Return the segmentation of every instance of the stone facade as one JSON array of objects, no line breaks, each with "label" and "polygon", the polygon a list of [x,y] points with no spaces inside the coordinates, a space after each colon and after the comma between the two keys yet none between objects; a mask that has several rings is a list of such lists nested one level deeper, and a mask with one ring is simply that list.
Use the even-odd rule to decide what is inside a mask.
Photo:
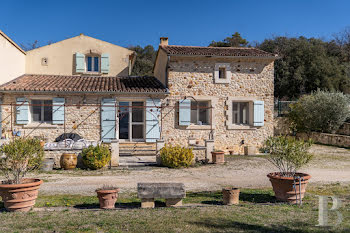
[{"label": "stone facade", "polygon": [[[168,86],[170,94],[163,102],[164,106],[162,124],[162,137],[166,143],[177,144],[187,146],[189,136],[199,140],[201,145],[204,145],[204,140],[209,138],[212,131],[215,141],[215,149],[232,150],[236,153],[243,154],[244,146],[254,146],[258,149],[268,136],[272,136],[274,127],[273,122],[274,63],[273,59],[249,58],[223,58],[189,57],[177,57],[173,56],[168,63]],[[258,127],[253,126],[232,128],[229,129],[227,119],[227,102],[228,98],[248,101],[257,100],[264,101],[264,126]],[[211,126],[206,125],[198,126],[193,125],[187,126],[179,126],[178,119],[178,102],[185,97],[211,101],[212,106],[211,121]],[[231,78],[230,83],[215,83],[214,76],[215,65],[218,63],[229,63],[231,70]]]},{"label": "stone facade", "polygon": [[[31,95],[11,94],[7,94],[3,96],[2,117],[2,123],[3,135],[7,134],[11,136],[11,130],[20,131],[22,136],[40,136],[45,138],[49,142],[53,142],[55,138],[64,133],[76,133],[88,140],[100,140],[100,109],[101,97],[97,96],[86,96],[85,98],[86,104],[83,104],[84,96],[75,95],[63,96],[67,105],[65,108],[65,124],[56,125],[41,123],[30,123],[26,125],[17,125],[16,122],[15,105],[16,101],[16,97],[21,97],[25,96],[29,99],[51,99],[56,96]],[[11,112],[11,107],[12,109],[12,115]]]}]

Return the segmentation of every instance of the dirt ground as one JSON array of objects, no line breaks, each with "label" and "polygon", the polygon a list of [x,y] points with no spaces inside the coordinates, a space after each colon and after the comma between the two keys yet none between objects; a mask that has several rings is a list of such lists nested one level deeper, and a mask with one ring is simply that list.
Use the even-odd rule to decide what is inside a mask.
[{"label": "dirt ground", "polygon": [[[270,183],[266,175],[277,170],[262,156],[232,156],[227,158],[227,163],[224,165],[209,165],[201,166],[185,169],[172,169],[157,167],[147,167],[135,169],[120,169],[100,171],[86,171],[82,170],[68,171],[61,171],[59,170],[48,173],[37,173],[29,174],[29,176],[43,179],[44,183],[40,189],[41,193],[48,194],[74,194],[89,195],[94,194],[94,190],[105,185],[111,185],[120,187],[121,192],[136,192],[136,187],[138,182],[184,182],[187,191],[201,191],[218,190],[225,186],[232,186],[246,188],[251,188],[270,187]],[[327,146],[315,145],[311,149],[315,156],[312,162],[300,171],[309,173],[312,177],[309,183],[318,185],[322,184],[333,183],[350,184],[350,150],[346,149]]]}]

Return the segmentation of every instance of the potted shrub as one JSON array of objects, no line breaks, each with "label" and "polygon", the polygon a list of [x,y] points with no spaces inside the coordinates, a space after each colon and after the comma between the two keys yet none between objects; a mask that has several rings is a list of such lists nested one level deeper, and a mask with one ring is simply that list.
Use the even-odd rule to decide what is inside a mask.
[{"label": "potted shrub", "polygon": [[225,162],[225,156],[224,151],[220,150],[215,150],[211,152],[212,155],[212,159],[213,163],[218,164],[224,164]]},{"label": "potted shrub", "polygon": [[311,141],[298,140],[291,137],[280,136],[276,137],[271,137],[266,140],[264,146],[261,150],[263,152],[269,153],[267,159],[280,171],[271,173],[267,175],[272,185],[277,200],[292,203],[296,203],[298,199],[301,201],[304,196],[307,184],[311,177],[309,174],[297,172],[300,168],[310,162],[313,156],[308,151],[312,144]]},{"label": "potted shrub", "polygon": [[40,139],[24,138],[18,138],[3,146],[0,150],[3,155],[0,158],[0,169],[6,179],[0,183],[0,195],[4,203],[5,207],[8,211],[20,211],[25,212],[30,210],[34,206],[38,193],[39,188],[43,181],[39,179],[34,179],[24,178],[28,171],[34,170],[39,168],[43,159],[44,154],[43,149],[40,144]]},{"label": "potted shrub", "polygon": [[117,200],[118,196],[119,188],[110,186],[103,186],[103,187],[96,190],[97,196],[99,200],[100,208],[103,209],[113,209],[115,208],[115,204]]},{"label": "potted shrub", "polygon": [[90,146],[87,148],[83,149],[82,154],[82,160],[84,165],[88,168],[94,170],[100,169],[107,165],[110,162],[111,158],[111,153],[108,147],[104,145],[99,145],[95,146]]}]

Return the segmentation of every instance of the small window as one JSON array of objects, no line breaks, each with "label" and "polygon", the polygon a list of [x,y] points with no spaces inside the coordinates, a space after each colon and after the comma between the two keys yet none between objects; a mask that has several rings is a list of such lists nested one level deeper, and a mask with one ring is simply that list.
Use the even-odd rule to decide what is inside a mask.
[{"label": "small window", "polygon": [[32,100],[32,122],[51,123],[52,121],[52,100]]},{"label": "small window", "polygon": [[99,63],[100,58],[97,56],[87,56],[86,59],[86,68],[87,72],[99,72],[99,67],[100,67]]},{"label": "small window", "polygon": [[191,101],[191,124],[200,125],[208,125],[210,124],[209,115],[210,108],[209,105],[209,101]]},{"label": "small window", "polygon": [[226,68],[224,67],[220,67],[219,70],[219,79],[226,79]]},{"label": "small window", "polygon": [[239,124],[248,125],[249,123],[249,102],[232,102],[232,124]]}]

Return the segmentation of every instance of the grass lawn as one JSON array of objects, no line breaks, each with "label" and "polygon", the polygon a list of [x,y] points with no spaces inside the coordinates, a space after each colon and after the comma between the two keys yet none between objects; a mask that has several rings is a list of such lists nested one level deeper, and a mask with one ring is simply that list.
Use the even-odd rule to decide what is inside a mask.
[{"label": "grass lawn", "polygon": [[[350,232],[350,185],[333,184],[321,186],[310,186],[302,207],[286,204],[276,203],[271,189],[242,189],[240,197],[240,204],[236,206],[223,206],[221,192],[210,192],[188,193],[184,202],[187,207],[179,208],[162,208],[165,200],[157,200],[156,205],[161,208],[149,209],[139,209],[140,203],[135,194],[122,194],[118,200],[117,210],[97,211],[98,199],[94,196],[67,195],[45,196],[40,195],[37,201],[36,207],[68,207],[58,211],[34,211],[27,213],[16,213],[0,212],[0,232],[244,232],[346,232]],[[338,227],[326,228],[314,226],[318,224],[318,199],[316,195],[335,195],[342,198],[344,207],[339,211],[343,216],[343,222]],[[329,211],[330,223],[334,222],[336,214]]]}]

